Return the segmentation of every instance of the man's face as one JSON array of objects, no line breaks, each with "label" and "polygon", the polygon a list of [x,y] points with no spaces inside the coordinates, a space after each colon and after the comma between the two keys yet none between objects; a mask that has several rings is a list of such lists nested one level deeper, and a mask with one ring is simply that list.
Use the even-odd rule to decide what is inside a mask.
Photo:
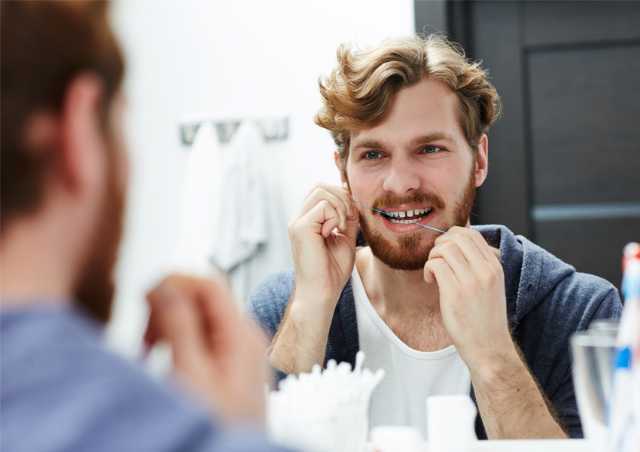
[{"label": "man's face", "polygon": [[124,115],[124,100],[119,96],[114,100],[109,119],[109,128],[104,135],[106,159],[104,196],[102,200],[102,205],[94,235],[74,292],[74,298],[79,305],[90,313],[94,319],[104,322],[109,320],[115,292],[114,271],[122,232],[126,198],[127,172],[127,161],[124,143],[124,136],[122,124]]},{"label": "man's face", "polygon": [[[364,236],[374,255],[391,268],[406,270],[422,269],[438,235],[414,223],[428,224],[445,230],[454,225],[463,226],[467,224],[477,188],[483,182],[486,175],[486,138],[483,138],[479,153],[473,152],[465,138],[459,122],[459,102],[456,95],[441,82],[426,79],[414,85],[400,90],[392,102],[388,113],[379,125],[351,133],[349,153],[344,166],[344,176],[349,185],[353,197],[359,204],[361,228]],[[371,208],[383,210],[385,214],[374,212]]]}]

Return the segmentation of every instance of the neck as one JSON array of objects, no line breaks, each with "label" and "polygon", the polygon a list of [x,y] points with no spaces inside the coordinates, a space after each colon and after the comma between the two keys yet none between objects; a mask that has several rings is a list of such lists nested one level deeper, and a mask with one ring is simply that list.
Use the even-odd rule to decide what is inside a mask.
[{"label": "neck", "polygon": [[56,304],[68,303],[71,297],[77,260],[72,254],[73,246],[69,241],[73,235],[64,224],[48,223],[32,219],[21,219],[3,230],[0,240],[0,268],[2,268],[2,277],[0,283],[0,298],[3,307],[48,303]]},{"label": "neck", "polygon": [[414,271],[396,270],[389,267],[373,255],[370,248],[366,247],[359,250],[356,262],[358,270],[370,300],[378,312],[384,313],[383,317],[389,317],[436,316],[440,314],[438,289],[436,283],[428,283],[424,281],[422,269]]}]

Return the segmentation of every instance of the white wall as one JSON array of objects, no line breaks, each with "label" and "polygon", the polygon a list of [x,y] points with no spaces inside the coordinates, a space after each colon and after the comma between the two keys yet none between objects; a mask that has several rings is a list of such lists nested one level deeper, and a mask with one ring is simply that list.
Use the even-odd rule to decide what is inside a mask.
[{"label": "white wall", "polygon": [[127,77],[125,85],[129,103],[128,132],[131,166],[131,178],[125,237],[117,273],[119,287],[114,318],[108,335],[116,348],[132,356],[137,353],[146,318],[143,293],[164,273],[174,267],[175,249],[180,227],[181,195],[188,152],[181,148],[178,139],[178,124],[181,119],[197,113],[238,117],[290,113],[292,127],[288,150],[288,163],[282,174],[291,190],[286,193],[288,216],[296,211],[304,195],[318,181],[337,183],[339,179],[332,160],[333,144],[327,132],[314,125],[312,119],[319,106],[317,80],[334,66],[336,45],[346,41],[362,44],[373,44],[387,37],[412,34],[414,21],[412,0],[330,0],[318,1],[274,0],[270,1],[120,0],[115,3],[112,11],[113,23],[127,57]]}]

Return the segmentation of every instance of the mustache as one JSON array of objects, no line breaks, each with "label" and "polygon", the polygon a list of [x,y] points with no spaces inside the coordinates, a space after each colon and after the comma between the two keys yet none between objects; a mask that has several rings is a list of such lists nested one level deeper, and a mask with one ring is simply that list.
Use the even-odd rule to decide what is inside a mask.
[{"label": "mustache", "polygon": [[416,192],[406,196],[399,196],[392,193],[388,193],[378,198],[373,202],[372,207],[380,209],[391,208],[403,204],[415,203],[428,204],[434,208],[441,209],[445,207],[444,201],[441,197],[434,193],[428,192]]}]

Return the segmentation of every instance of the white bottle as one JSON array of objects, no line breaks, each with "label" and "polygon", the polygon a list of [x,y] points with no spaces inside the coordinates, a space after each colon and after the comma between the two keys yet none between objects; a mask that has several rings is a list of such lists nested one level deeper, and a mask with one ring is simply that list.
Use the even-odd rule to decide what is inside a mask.
[{"label": "white bottle", "polygon": [[477,439],[474,426],[477,410],[469,395],[452,395],[450,396],[432,396],[427,398],[427,425],[429,452],[468,452],[472,445]]}]

